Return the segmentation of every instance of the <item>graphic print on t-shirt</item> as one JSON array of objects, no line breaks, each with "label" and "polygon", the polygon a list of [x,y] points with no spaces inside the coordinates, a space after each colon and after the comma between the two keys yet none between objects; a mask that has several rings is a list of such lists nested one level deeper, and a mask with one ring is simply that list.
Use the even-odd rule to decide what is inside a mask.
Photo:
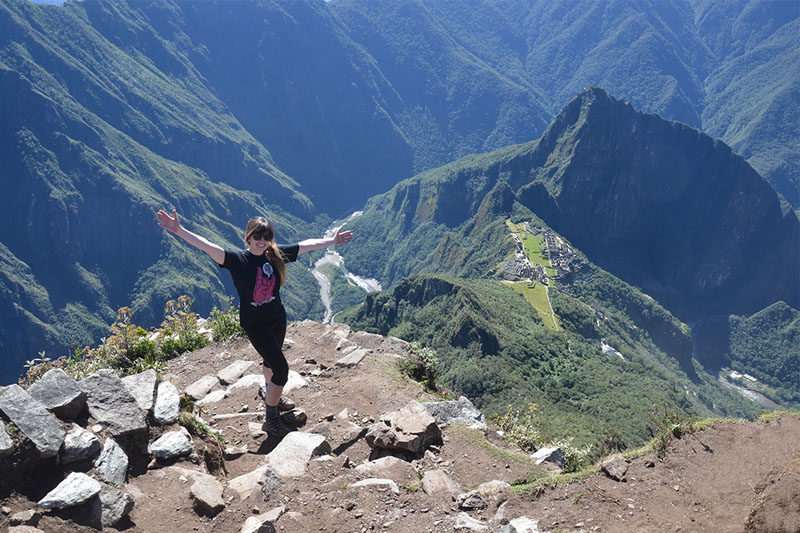
[{"label": "graphic print on t-shirt", "polygon": [[257,270],[256,279],[252,300],[254,305],[260,305],[268,303],[274,299],[274,291],[276,278],[273,274],[273,266],[267,261],[262,267]]}]

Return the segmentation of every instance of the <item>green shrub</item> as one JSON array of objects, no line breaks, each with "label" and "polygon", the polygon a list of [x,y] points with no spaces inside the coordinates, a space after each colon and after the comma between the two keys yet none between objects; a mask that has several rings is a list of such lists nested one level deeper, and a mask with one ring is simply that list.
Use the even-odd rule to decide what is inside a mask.
[{"label": "green shrub", "polygon": [[226,340],[242,333],[243,331],[239,322],[239,311],[238,307],[232,305],[232,298],[228,298],[228,311],[221,311],[215,306],[210,313],[209,322],[214,341]]},{"label": "green shrub", "polygon": [[409,346],[409,357],[399,360],[398,365],[401,371],[412,379],[423,384],[429,391],[437,391],[437,367],[438,361],[436,351],[428,347],[422,347],[418,342],[412,342]]}]

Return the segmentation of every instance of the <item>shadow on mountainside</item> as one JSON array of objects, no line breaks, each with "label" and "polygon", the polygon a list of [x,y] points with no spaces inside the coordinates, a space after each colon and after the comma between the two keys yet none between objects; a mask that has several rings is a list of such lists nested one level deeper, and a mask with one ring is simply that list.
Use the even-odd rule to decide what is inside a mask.
[{"label": "shadow on mountainside", "polygon": [[[333,453],[310,458],[299,475],[270,480],[261,476],[249,491],[233,489],[250,473],[262,467],[275,446],[260,430],[264,410],[256,382],[228,391],[224,398],[205,404],[200,416],[226,437],[224,467],[209,463],[211,440],[195,438],[195,457],[137,469],[120,489],[134,498],[135,508],[119,527],[130,532],[177,531],[222,532],[259,531],[304,532],[445,532],[456,531],[529,532],[513,520],[523,516],[539,522],[537,531],[800,531],[800,419],[797,415],[786,415],[766,423],[717,423],[708,429],[671,442],[663,460],[651,454],[632,459],[621,482],[599,472],[567,485],[523,495],[504,487],[482,490],[485,506],[459,506],[455,497],[496,479],[510,483],[523,478],[545,476],[548,472],[494,434],[453,423],[442,428],[442,444],[428,447],[425,453],[396,462],[369,462],[379,456],[364,439],[365,428],[414,401],[438,400],[396,370],[396,359],[406,353],[404,341],[350,330],[347,326],[303,322],[290,325],[284,350],[292,368],[307,382],[286,394],[308,417],[300,431],[324,435]],[[237,361],[261,362],[247,340],[233,339],[172,359],[167,377],[181,391]],[[211,474],[224,484],[224,509],[215,513],[198,513],[192,492],[198,473]],[[36,501],[24,495],[42,495],[51,489],[30,481],[0,503],[0,529],[6,530],[14,513],[36,508]],[[93,531],[92,526],[76,524],[75,514],[44,512],[37,526],[47,532]],[[352,345],[367,351],[365,358],[351,367],[337,363]],[[271,528],[246,530],[246,520],[274,510]],[[431,489],[420,477],[438,471],[453,484]],[[364,479],[376,479],[382,483],[360,486]],[[258,373],[261,367],[254,363],[247,372]]]}]

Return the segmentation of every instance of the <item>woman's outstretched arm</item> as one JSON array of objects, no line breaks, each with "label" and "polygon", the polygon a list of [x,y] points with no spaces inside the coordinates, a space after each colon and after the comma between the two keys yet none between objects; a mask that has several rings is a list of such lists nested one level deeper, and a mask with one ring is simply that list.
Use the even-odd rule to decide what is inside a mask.
[{"label": "woman's outstretched arm", "polygon": [[209,241],[205,238],[189,231],[180,224],[176,210],[173,209],[172,216],[160,209],[157,214],[158,222],[159,226],[181,238],[191,245],[205,252],[216,262],[220,265],[224,263],[225,255],[223,248]]},{"label": "woman's outstretched arm", "polygon": [[353,233],[350,231],[343,231],[340,226],[332,237],[319,239],[309,239],[299,242],[299,248],[298,255],[315,250],[329,247],[329,246],[349,243],[353,237]]}]

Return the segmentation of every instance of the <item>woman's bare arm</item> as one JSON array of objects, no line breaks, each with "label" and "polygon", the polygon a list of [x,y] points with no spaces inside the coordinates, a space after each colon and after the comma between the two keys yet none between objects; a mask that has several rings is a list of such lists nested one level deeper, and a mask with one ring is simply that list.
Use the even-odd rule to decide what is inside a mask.
[{"label": "woman's bare arm", "polygon": [[172,216],[160,209],[157,214],[158,221],[158,225],[163,228],[181,238],[191,245],[205,252],[216,262],[220,265],[224,263],[225,255],[223,248],[209,241],[205,238],[190,231],[185,228],[180,224],[176,210],[173,209]]},{"label": "woman's bare arm", "polygon": [[318,239],[309,239],[299,242],[299,248],[298,255],[315,250],[326,248],[333,245],[349,243],[353,237],[353,233],[350,231],[342,231],[342,227],[339,227],[333,237]]}]

